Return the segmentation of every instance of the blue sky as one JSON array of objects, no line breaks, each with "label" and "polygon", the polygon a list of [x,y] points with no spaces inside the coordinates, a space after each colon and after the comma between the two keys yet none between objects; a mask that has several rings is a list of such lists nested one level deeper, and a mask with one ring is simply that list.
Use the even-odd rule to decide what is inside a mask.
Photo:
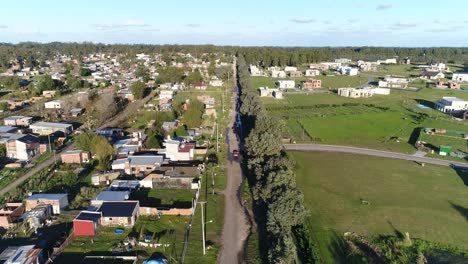
[{"label": "blue sky", "polygon": [[203,44],[261,46],[447,46],[468,46],[468,6],[464,0],[455,0],[443,2],[431,0],[355,1],[346,0],[323,1],[303,0],[289,1],[237,0],[231,1],[197,0],[133,1],[83,0],[77,1],[39,0],[25,0],[21,1],[1,1],[0,6],[0,42],[11,42],[36,41],[40,42],[63,41],[114,43],[176,44]]}]

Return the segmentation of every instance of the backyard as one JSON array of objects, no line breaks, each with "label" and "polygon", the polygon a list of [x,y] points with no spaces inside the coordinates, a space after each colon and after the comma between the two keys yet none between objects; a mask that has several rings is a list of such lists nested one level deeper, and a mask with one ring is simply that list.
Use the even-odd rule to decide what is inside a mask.
[{"label": "backyard", "polygon": [[195,196],[195,191],[188,189],[181,189],[149,188],[142,188],[132,195],[131,199],[140,201],[141,206],[153,207],[162,208],[191,208],[193,200]]},{"label": "backyard", "polygon": [[417,238],[457,247],[463,250],[468,250],[468,237],[464,234],[468,233],[467,218],[468,202],[465,198],[467,194],[468,178],[468,171],[456,171],[450,168],[430,165],[422,166],[414,162],[348,154],[309,152],[290,152],[289,154],[297,163],[296,168],[297,184],[304,194],[312,230],[313,238],[318,243],[320,254],[326,263],[341,262],[343,257],[339,255],[339,242],[344,232],[354,232],[363,236],[392,235],[408,232],[412,238]]}]

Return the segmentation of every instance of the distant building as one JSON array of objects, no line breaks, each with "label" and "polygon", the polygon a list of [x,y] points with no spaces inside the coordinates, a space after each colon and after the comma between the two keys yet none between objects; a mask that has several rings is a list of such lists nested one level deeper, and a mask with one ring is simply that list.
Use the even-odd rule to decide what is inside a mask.
[{"label": "distant building", "polygon": [[290,66],[286,66],[284,70],[286,72],[296,72],[297,71],[297,67]]},{"label": "distant building", "polygon": [[408,84],[409,82],[407,78],[402,78],[389,76],[385,76],[384,81],[379,81],[378,86],[381,88],[399,88],[404,89],[408,87]]},{"label": "distant building", "polygon": [[91,205],[96,206],[100,206],[103,202],[110,201],[124,201],[129,199],[130,193],[129,191],[103,191],[91,201]]},{"label": "distant building", "polygon": [[314,89],[321,88],[322,84],[320,79],[317,79],[311,78],[303,82],[303,89],[307,89],[310,90]]},{"label": "distant building", "polygon": [[71,151],[66,151],[62,153],[61,154],[61,159],[62,163],[75,163],[79,164],[88,162],[90,158],[90,154],[88,152],[80,150],[69,150]]},{"label": "distant building", "polygon": [[453,81],[462,82],[468,82],[468,72],[455,72],[454,74],[453,72],[452,79]]},{"label": "distant building", "polygon": [[280,80],[276,82],[276,83],[278,87],[278,88],[283,89],[291,89],[295,88],[295,81],[293,80]]},{"label": "distant building", "polygon": [[9,158],[16,159],[24,161],[28,161],[37,155],[42,153],[41,150],[40,141],[38,137],[30,134],[21,134],[15,135],[10,137],[7,141],[6,145],[7,157]]},{"label": "distant building", "polygon": [[446,113],[459,113],[468,110],[468,102],[462,99],[461,99],[454,97],[443,97],[441,100],[435,103],[435,108],[440,111]]},{"label": "distant building", "polygon": [[302,77],[303,75],[304,74],[300,71],[290,71],[289,74],[290,77],[293,78]]},{"label": "distant building", "polygon": [[346,64],[351,63],[351,59],[343,58],[337,58],[339,59],[335,59],[335,63]]},{"label": "distant building", "polygon": [[219,87],[223,86],[223,81],[218,79],[214,79],[209,81],[209,85],[215,87]]},{"label": "distant building", "polygon": [[433,71],[425,70],[420,77],[424,79],[434,80],[441,79],[445,78],[445,75],[441,72],[437,71]]},{"label": "distant building", "polygon": [[456,89],[460,89],[461,87],[460,83],[451,81],[446,82],[442,81],[438,81],[436,85],[436,87],[441,88]]},{"label": "distant building", "polygon": [[45,98],[52,98],[56,96],[56,91],[54,90],[46,90],[48,91],[43,91],[42,94]]},{"label": "distant building", "polygon": [[77,236],[92,236],[96,235],[97,230],[101,224],[102,212],[86,211],[81,211],[73,221],[73,227],[74,235]]},{"label": "distant building", "polygon": [[38,248],[34,245],[25,245],[27,246],[14,247],[10,246],[3,251],[0,255],[0,259],[1,263],[8,264],[40,264],[45,263],[45,258],[43,253],[43,249]]},{"label": "distant building", "polygon": [[0,209],[0,228],[7,229],[9,228],[20,219],[25,210],[25,209],[22,203],[7,203],[1,208]]},{"label": "distant building", "polygon": [[168,139],[167,141],[166,139],[164,144],[166,149],[164,153],[166,157],[172,161],[184,161],[193,160],[195,151],[195,144],[182,142],[180,140]]},{"label": "distant building", "polygon": [[272,97],[278,99],[282,99],[283,97],[282,91],[281,91],[278,89],[271,89],[267,87],[260,87],[259,89],[260,93],[260,97]]},{"label": "distant building", "polygon": [[274,78],[285,78],[287,75],[285,71],[279,70],[272,70],[271,73],[271,77]]},{"label": "distant building", "polygon": [[159,94],[159,98],[160,100],[165,99],[171,99],[169,100],[173,99],[174,93],[174,91],[172,90],[160,90]]},{"label": "distant building", "polygon": [[320,75],[320,71],[316,69],[307,69],[305,72],[305,76],[309,77],[318,76]]},{"label": "distant building", "polygon": [[102,213],[101,222],[101,226],[127,226],[131,227],[134,226],[139,216],[139,201],[120,201],[118,202],[103,202],[98,211]]},{"label": "distant building", "polygon": [[47,102],[44,104],[46,109],[59,109],[63,108],[64,105],[64,101],[60,100],[55,100]]},{"label": "distant building", "polygon": [[158,167],[160,167],[164,160],[164,157],[160,155],[142,155],[134,156],[134,155],[127,158],[114,160],[111,166],[113,170],[119,170],[125,172],[125,174],[131,175],[142,174],[146,174]]},{"label": "distant building", "polygon": [[19,116],[9,116],[4,119],[4,125],[9,126],[21,126],[28,127],[32,122],[33,117]]},{"label": "distant building", "polygon": [[37,193],[39,194],[34,194],[30,196],[25,199],[25,205],[26,211],[27,211],[31,210],[39,205],[44,204],[46,204],[51,205],[53,210],[53,214],[60,214],[62,210],[68,207],[69,206],[68,199],[68,195],[64,193],[65,194],[55,194]]},{"label": "distant building", "polygon": [[358,89],[356,88],[339,88],[338,91],[338,95],[345,97],[356,98],[365,98],[372,97],[373,95],[373,93],[371,89],[367,88]]},{"label": "distant building", "polygon": [[258,68],[258,67],[254,65],[250,65],[249,69],[250,71],[250,75],[253,76],[264,76],[264,72]]}]

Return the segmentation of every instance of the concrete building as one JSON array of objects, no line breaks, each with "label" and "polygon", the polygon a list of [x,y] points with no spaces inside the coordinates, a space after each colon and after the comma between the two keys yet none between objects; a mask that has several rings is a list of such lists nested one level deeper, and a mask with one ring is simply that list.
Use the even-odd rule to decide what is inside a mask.
[{"label": "concrete building", "polygon": [[47,102],[44,104],[46,109],[59,109],[63,108],[64,105],[64,101],[60,100],[55,100]]},{"label": "concrete building", "polygon": [[338,95],[345,97],[356,98],[365,98],[372,97],[373,95],[373,93],[371,89],[367,88],[357,89],[359,88],[339,88],[338,91]]},{"label": "concrete building", "polygon": [[285,78],[287,75],[285,71],[279,70],[272,70],[271,73],[271,77],[274,78]]},{"label": "concrete building", "polygon": [[7,157],[12,159],[16,159],[24,161],[28,161],[37,155],[42,153],[41,150],[41,146],[40,141],[38,137],[30,134],[17,134],[19,135],[14,135],[9,138],[6,143],[6,147]]},{"label": "concrete building", "polygon": [[22,203],[7,203],[1,208],[0,209],[0,228],[6,229],[10,228],[13,224],[17,222],[25,211],[25,209]]},{"label": "concrete building", "polygon": [[320,75],[320,71],[316,69],[307,69],[305,72],[305,76],[309,77],[318,76]]},{"label": "concrete building", "polygon": [[68,207],[69,205],[68,199],[68,195],[64,193],[65,194],[55,194],[37,193],[39,194],[34,194],[30,196],[25,199],[25,205],[26,211],[29,211],[38,206],[44,204],[51,205],[53,210],[53,214],[60,214],[62,210]]},{"label": "concrete building", "polygon": [[61,123],[43,122],[37,122],[30,125],[30,130],[31,128],[32,132],[40,135],[48,135],[59,131],[64,133],[66,135],[70,134],[73,130],[73,126],[70,124]]},{"label": "concrete building", "polygon": [[307,89],[310,90],[314,89],[321,88],[321,81],[322,80],[318,79],[311,78],[303,82],[303,89]]},{"label": "concrete building", "polygon": [[453,81],[462,82],[468,82],[468,72],[455,72],[454,74],[453,72],[452,79]]},{"label": "concrete building", "polygon": [[119,201],[117,202],[103,202],[98,211],[102,213],[101,224],[103,226],[118,226],[133,227],[139,217],[139,201]]},{"label": "concrete building", "polygon": [[456,89],[461,89],[461,87],[460,83],[451,81],[446,82],[442,81],[438,81],[436,85],[437,88],[441,88]]},{"label": "concrete building", "polygon": [[278,80],[276,83],[278,88],[283,89],[291,89],[295,88],[295,81],[293,80]]},{"label": "concrete building", "polygon": [[265,87],[260,87],[259,89],[260,93],[260,97],[272,97],[278,99],[282,99],[283,97],[282,91],[278,90],[280,89],[276,89]]},{"label": "concrete building", "polygon": [[97,230],[101,224],[102,212],[85,211],[81,211],[73,221],[73,227],[74,235],[77,236],[92,236],[96,235]]},{"label": "concrete building", "polygon": [[378,86],[381,88],[397,88],[404,89],[408,87],[409,80],[406,78],[395,77],[389,76],[385,76],[384,81],[379,81]]},{"label": "concrete building", "polygon": [[17,116],[9,116],[4,119],[4,125],[7,126],[19,126],[28,127],[32,122],[33,117]]},{"label": "concrete building", "polygon": [[170,159],[172,161],[184,161],[193,160],[194,155],[195,151],[195,145],[192,143],[187,143],[177,140],[173,140],[169,139],[164,142],[165,147],[165,151],[164,153],[166,158]]},{"label": "concrete building", "polygon": [[144,175],[161,166],[164,161],[164,157],[161,155],[132,155],[127,158],[115,160],[111,165],[113,170],[117,171],[123,171],[125,174],[130,175],[144,174]]},{"label": "concrete building", "polygon": [[446,113],[459,113],[468,110],[468,102],[462,99],[454,97],[443,97],[441,100],[435,103],[435,108],[440,111]]},{"label": "concrete building", "polygon": [[66,151],[62,153],[61,154],[61,159],[62,163],[77,163],[79,164],[88,162],[90,158],[90,154],[88,152],[80,150],[72,150],[70,151]]}]

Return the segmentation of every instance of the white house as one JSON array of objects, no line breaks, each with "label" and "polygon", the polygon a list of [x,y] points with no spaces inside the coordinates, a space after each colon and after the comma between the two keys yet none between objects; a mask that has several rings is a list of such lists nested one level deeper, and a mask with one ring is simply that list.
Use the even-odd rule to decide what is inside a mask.
[{"label": "white house", "polygon": [[372,89],[368,88],[339,88],[338,91],[338,95],[345,97],[356,98],[365,98],[372,97],[373,95]]},{"label": "white house", "polygon": [[342,75],[343,74],[350,76],[356,76],[358,74],[358,70],[359,69],[350,67],[346,66],[348,67],[343,67],[339,68],[338,72],[339,71]]},{"label": "white house", "polygon": [[371,89],[371,90],[373,94],[384,95],[389,95],[390,93],[390,89],[386,88],[373,88],[375,89]]},{"label": "white house", "polygon": [[281,91],[278,89],[271,89],[267,87],[260,87],[259,89],[260,93],[260,97],[272,97],[276,99],[282,99],[283,97],[282,91]]},{"label": "white house", "polygon": [[400,78],[396,77],[386,76],[384,79],[384,81],[379,81],[378,85],[380,89],[381,88],[407,88],[409,81],[408,79],[404,78]]},{"label": "white house", "polygon": [[384,64],[397,64],[397,62],[396,58],[391,58],[393,59],[378,60],[379,63]]},{"label": "white house", "polygon": [[218,79],[213,79],[209,81],[209,85],[215,87],[219,87],[223,86],[223,81]]},{"label": "white house", "polygon": [[159,98],[160,100],[163,99],[171,99],[173,98],[174,92],[173,90],[161,90],[159,94]]},{"label": "white house", "polygon": [[284,71],[286,72],[290,72],[297,71],[297,67],[290,66],[286,66]]},{"label": "white house", "polygon": [[468,72],[455,72],[457,73],[453,73],[452,78],[453,81],[464,82],[468,82]]},{"label": "white house", "polygon": [[320,71],[316,69],[307,69],[305,72],[305,76],[311,77],[320,75]]},{"label": "white house", "polygon": [[59,109],[63,108],[63,106],[64,102],[61,100],[55,100],[51,101],[45,103],[45,108],[48,109]]},{"label": "white house", "polygon": [[263,71],[258,68],[258,67],[254,65],[250,65],[250,72],[251,76],[262,76],[264,75]]},{"label": "white house", "polygon": [[285,78],[286,76],[286,72],[281,70],[272,70],[271,73],[271,77],[274,78]]},{"label": "white house", "polygon": [[283,89],[290,89],[295,88],[295,81],[293,80],[279,80],[278,82],[277,80],[277,84],[278,88]]},{"label": "white house", "polygon": [[458,113],[463,111],[468,110],[468,102],[462,99],[454,97],[443,97],[441,100],[435,103],[435,108],[440,111],[446,113]]}]

